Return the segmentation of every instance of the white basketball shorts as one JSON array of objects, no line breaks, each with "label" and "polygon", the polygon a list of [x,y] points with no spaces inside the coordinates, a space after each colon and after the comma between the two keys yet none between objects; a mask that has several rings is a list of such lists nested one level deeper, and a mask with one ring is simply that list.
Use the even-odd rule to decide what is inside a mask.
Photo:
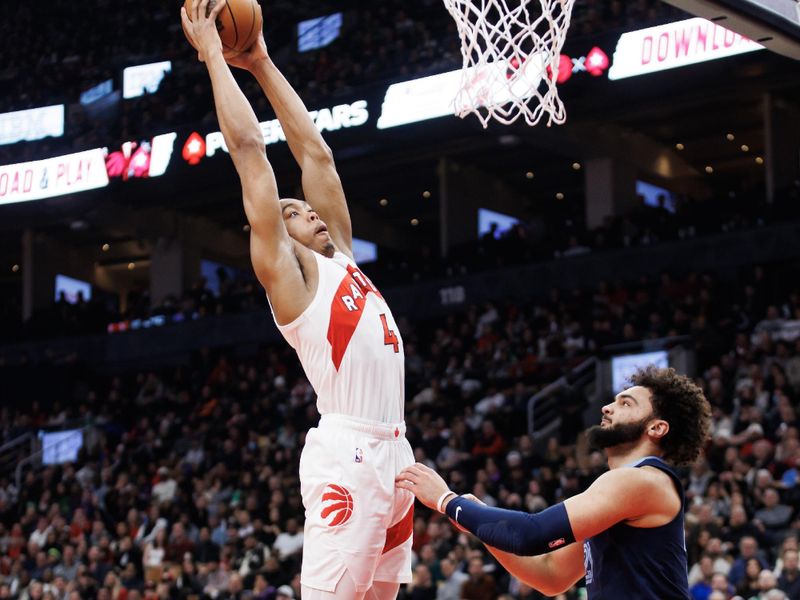
[{"label": "white basketball shorts", "polygon": [[405,583],[411,582],[411,556],[414,496],[408,492],[395,488],[395,477],[401,470],[415,462],[413,452],[405,437],[405,423],[388,425],[332,414],[322,415],[319,426],[308,431],[300,462],[301,493],[306,517],[305,521],[301,581],[306,586],[333,593],[346,569],[354,580],[358,592],[368,590],[374,581]]}]

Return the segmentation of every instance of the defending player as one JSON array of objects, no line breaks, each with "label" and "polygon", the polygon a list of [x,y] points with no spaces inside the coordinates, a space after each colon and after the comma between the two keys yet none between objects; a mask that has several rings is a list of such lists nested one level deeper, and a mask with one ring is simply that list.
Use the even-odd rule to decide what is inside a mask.
[{"label": "defending player", "polygon": [[589,600],[650,600],[689,599],[684,531],[684,495],[681,481],[668,463],[693,463],[708,438],[711,409],[700,388],[673,370],[650,367],[636,373],[631,379],[633,386],[617,395],[613,402],[603,407],[601,424],[588,430],[592,443],[606,450],[610,470],[599,477],[586,491],[536,514],[489,508],[469,497],[457,497],[435,471],[417,463],[399,474],[397,486],[412,491],[426,506],[445,512],[456,524],[477,536],[512,575],[545,594],[555,595],[568,590],[585,575]]},{"label": "defending player", "polygon": [[271,61],[262,36],[250,51],[230,62],[253,73],[276,111],[291,150],[302,171],[302,185],[308,203],[293,199],[280,200],[257,118],[226,65],[214,21],[226,2],[218,2],[206,17],[209,0],[198,1],[191,22],[182,10],[183,26],[210,75],[219,123],[242,185],[244,208],[251,227],[251,258],[256,275],[266,290],[278,328],[296,352],[318,396],[320,426],[308,432],[300,463],[301,491],[306,512],[302,573],[303,599],[344,598],[349,600],[396,598],[400,583],[410,581],[413,495],[394,487],[395,474],[413,463],[413,453],[405,437],[404,414],[404,358],[402,342],[393,316],[382,296],[355,264],[351,249],[351,224],[345,197],[331,154],[299,97]]}]

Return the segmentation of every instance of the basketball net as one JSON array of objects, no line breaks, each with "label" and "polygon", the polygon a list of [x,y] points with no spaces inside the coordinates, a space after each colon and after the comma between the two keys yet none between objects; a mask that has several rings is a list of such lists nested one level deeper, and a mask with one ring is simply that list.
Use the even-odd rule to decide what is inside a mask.
[{"label": "basketball net", "polygon": [[511,124],[522,115],[530,126],[536,125],[546,113],[548,125],[565,123],[566,113],[556,86],[560,55],[570,22],[570,17],[575,0],[444,0],[445,6],[456,21],[459,33],[463,58],[461,88],[454,101],[456,114],[462,118],[472,113],[476,114],[486,129],[491,118],[504,124]]}]

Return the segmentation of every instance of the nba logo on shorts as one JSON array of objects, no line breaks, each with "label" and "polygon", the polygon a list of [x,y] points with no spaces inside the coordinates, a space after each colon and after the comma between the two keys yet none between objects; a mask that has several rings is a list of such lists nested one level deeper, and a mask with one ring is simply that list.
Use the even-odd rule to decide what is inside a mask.
[{"label": "nba logo on shorts", "polygon": [[327,519],[332,516],[332,519],[326,524],[330,527],[340,526],[346,523],[351,517],[354,505],[352,496],[348,490],[340,485],[332,484],[328,484],[322,496],[322,501],[323,507],[320,515],[323,520]]},{"label": "nba logo on shorts", "polygon": [[363,461],[363,453],[361,449],[356,447],[355,452],[355,463],[362,463]]}]

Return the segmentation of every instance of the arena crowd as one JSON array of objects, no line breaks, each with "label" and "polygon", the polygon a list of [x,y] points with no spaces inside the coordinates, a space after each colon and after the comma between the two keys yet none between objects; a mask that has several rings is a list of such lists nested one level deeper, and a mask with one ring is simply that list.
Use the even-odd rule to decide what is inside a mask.
[{"label": "arena crowd", "polygon": [[[564,397],[565,426],[541,448],[526,431],[526,406],[532,394],[589,355],[612,343],[685,335],[697,355],[698,381],[714,408],[713,437],[701,462],[683,473],[687,492],[687,544],[692,594],[696,600],[797,598],[800,590],[797,556],[800,450],[797,415],[800,386],[800,291],[796,286],[799,264],[761,266],[728,283],[700,273],[646,280],[629,287],[602,285],[588,293],[553,291],[548,301],[534,306],[483,306],[435,322],[400,322],[407,357],[407,433],[419,460],[439,469],[455,491],[473,493],[488,504],[535,512],[585,489],[606,467],[602,455],[586,446],[579,409],[585,400],[578,392]],[[303,515],[296,472],[305,432],[317,419],[313,393],[289,347],[278,344],[249,357],[235,350],[198,352],[190,364],[168,369],[110,374],[84,370],[68,394],[50,404],[15,403],[2,406],[2,440],[57,424],[92,423],[78,462],[26,473],[19,488],[11,477],[0,481],[0,598],[159,598],[298,598]],[[456,531],[445,519],[418,506],[415,523],[413,583],[402,590],[402,599],[521,599],[541,596],[505,574],[475,540]],[[579,588],[563,596],[579,599]]]}]

